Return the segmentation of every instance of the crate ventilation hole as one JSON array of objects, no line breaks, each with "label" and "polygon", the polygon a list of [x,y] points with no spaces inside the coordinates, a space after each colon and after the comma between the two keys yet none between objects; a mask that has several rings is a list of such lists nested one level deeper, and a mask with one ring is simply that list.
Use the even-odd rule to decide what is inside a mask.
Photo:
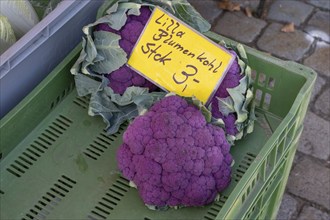
[{"label": "crate ventilation hole", "polygon": [[29,211],[22,219],[23,220],[38,219],[46,219],[46,216],[50,214],[52,210],[54,210],[57,205],[66,197],[68,193],[72,190],[76,183],[76,181],[64,175],[62,175],[57,181],[42,197]]},{"label": "crate ventilation hole", "polygon": [[257,156],[252,153],[247,153],[243,158],[243,159],[236,169],[236,170],[233,171],[232,176],[233,180],[237,182],[241,181],[240,180],[243,176],[256,157]]},{"label": "crate ventilation hole", "polygon": [[11,163],[7,169],[7,171],[17,177],[21,177],[39,158],[43,155],[70,126],[73,122],[71,120],[60,114],[39,136],[39,137],[35,139],[25,151],[12,163]]},{"label": "crate ventilation hole", "polygon": [[109,190],[108,189],[104,196],[100,199],[96,206],[92,209],[87,217],[87,219],[92,220],[101,219],[105,219],[110,215],[112,210],[114,210],[115,207],[125,195],[128,191],[130,187],[129,185],[129,181],[123,177],[119,177]]},{"label": "crate ventilation hole", "polygon": [[[276,170],[275,174],[272,174],[273,176],[269,178],[269,181],[264,190],[263,194],[267,193],[268,190],[273,188],[271,186],[277,178],[281,178],[281,180],[283,176],[281,174],[284,172],[285,166],[284,162],[283,165],[282,163],[278,169],[277,167],[277,172]],[[276,181],[279,182],[281,181]]]},{"label": "crate ventilation hole", "polygon": [[73,100],[73,103],[84,109],[87,109],[89,105],[90,99],[90,95],[87,96],[79,97],[80,96],[76,97],[77,98]]},{"label": "crate ventilation hole", "polygon": [[110,136],[104,131],[99,134],[93,141],[83,152],[86,156],[94,160],[96,160],[100,157],[101,157],[104,152],[109,148],[118,136],[120,134],[123,132],[128,123],[127,122],[123,124],[122,124],[119,129],[117,133]]},{"label": "crate ventilation hole", "polygon": [[58,96],[57,97],[51,104],[50,107],[50,109],[52,109],[58,105],[73,89],[74,87],[74,83],[71,83],[66,89],[62,91],[62,93]]},{"label": "crate ventilation hole", "polygon": [[246,219],[250,219],[251,215],[253,214],[256,209],[257,211],[256,206],[252,206],[254,207],[246,214]]},{"label": "crate ventilation hole", "polygon": [[256,89],[255,94],[255,102],[256,106],[260,107],[266,110],[269,110],[270,105],[271,101],[271,97],[272,97],[270,93],[266,92],[267,91],[271,92],[271,91],[275,89],[275,87],[276,79],[272,77],[268,77],[267,75],[263,73],[258,73],[260,74],[256,75],[256,72],[253,72],[253,77],[255,81],[257,76],[258,78],[257,81],[258,87],[260,87],[263,89]]},{"label": "crate ventilation hole", "polygon": [[[260,204],[260,200],[264,199],[264,196],[260,196],[257,201],[254,202],[254,204],[246,214],[246,217],[243,219],[250,219],[251,215],[256,212],[260,212],[260,206],[258,209],[257,205],[258,206],[257,204]],[[280,169],[270,180],[264,189],[263,188],[262,195],[266,195],[266,194],[270,188],[270,186],[274,183],[275,179],[280,175],[278,174],[282,172],[281,171]],[[259,215],[262,214],[261,212]],[[261,210],[263,209],[262,207]]]},{"label": "crate ventilation hole", "polygon": [[[259,73],[258,78],[258,85],[265,88],[269,90],[273,90],[275,86],[276,80],[275,78],[267,76],[267,75],[263,73]],[[251,74],[254,75],[253,78],[255,81],[256,79],[256,73]]]},{"label": "crate ventilation hole", "polygon": [[4,191],[0,190],[0,195],[3,195],[4,193]]},{"label": "crate ventilation hole", "polygon": [[228,198],[227,196],[221,195],[220,199],[219,200],[219,201],[214,202],[212,206],[209,209],[203,219],[208,220],[215,220],[218,214]]}]

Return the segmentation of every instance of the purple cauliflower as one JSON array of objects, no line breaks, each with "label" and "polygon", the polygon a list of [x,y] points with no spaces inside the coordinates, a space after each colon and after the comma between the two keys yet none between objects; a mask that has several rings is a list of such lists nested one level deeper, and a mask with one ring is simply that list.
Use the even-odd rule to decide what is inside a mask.
[{"label": "purple cauliflower", "polygon": [[220,118],[224,121],[225,125],[225,129],[226,133],[232,135],[236,135],[238,131],[235,124],[237,117],[235,113],[231,113],[227,116],[224,116],[219,110],[218,106],[219,102],[217,98],[215,97],[224,98],[225,98],[229,96],[229,94],[227,90],[229,88],[233,88],[238,86],[240,82],[239,82],[244,76],[244,74],[241,74],[241,70],[239,64],[238,65],[237,54],[232,50],[228,50],[236,57],[233,63],[229,69],[225,77],[222,82],[211,101],[211,108],[212,116],[215,118]]},{"label": "purple cauliflower", "polygon": [[206,205],[214,201],[217,193],[225,189],[230,183],[232,157],[229,151],[230,146],[226,139],[223,129],[217,126],[207,123],[201,111],[195,106],[189,103],[184,99],[178,96],[168,96],[153,105],[147,113],[134,119],[125,132],[123,136],[123,143],[118,150],[117,155],[118,166],[124,177],[132,181],[136,184],[139,193],[145,204],[158,207],[175,206],[201,206]]},{"label": "purple cauliflower", "polygon": [[[118,31],[111,28],[108,24],[104,23],[97,25],[95,31],[106,31],[110,32],[115,33],[121,36],[121,40],[119,42],[120,47],[129,55],[145,26],[151,14],[150,8],[143,6],[145,7],[141,7],[139,16],[131,15],[130,14],[127,18],[126,24]],[[127,87],[133,86],[149,88],[149,92],[157,90],[157,86],[153,84],[149,81],[125,65],[120,68],[107,76],[110,82],[108,86],[110,86],[114,91],[114,92],[122,95],[125,91]]]}]

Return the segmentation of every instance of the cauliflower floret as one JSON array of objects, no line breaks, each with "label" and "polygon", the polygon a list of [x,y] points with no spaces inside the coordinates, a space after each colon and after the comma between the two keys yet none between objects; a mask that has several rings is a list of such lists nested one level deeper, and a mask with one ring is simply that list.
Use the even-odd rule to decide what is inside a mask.
[{"label": "cauliflower floret", "polygon": [[[141,7],[139,16],[131,15],[128,16],[126,23],[119,31],[112,29],[108,24],[102,23],[96,26],[95,31],[106,31],[110,32],[115,33],[121,36],[121,40],[119,42],[120,47],[129,55],[133,49],[133,48],[150,16],[151,12],[148,7],[144,6],[145,7]],[[108,86],[112,88],[114,92],[122,95],[128,87],[133,86],[150,88],[149,89],[150,92],[155,91],[158,87],[138,74],[138,73],[134,71],[125,65],[121,66],[123,67],[107,75],[110,82]]]},{"label": "cauliflower floret", "polygon": [[124,177],[132,181],[136,184],[139,193],[145,204],[159,207],[170,206],[202,206],[208,204],[214,200],[218,192],[224,190],[230,183],[231,164],[232,158],[229,151],[230,146],[226,139],[225,134],[222,128],[207,123],[202,113],[195,107],[179,96],[168,96],[153,105],[146,114],[138,117],[131,123],[125,132],[123,138],[123,143],[120,147],[117,153],[118,166]]}]

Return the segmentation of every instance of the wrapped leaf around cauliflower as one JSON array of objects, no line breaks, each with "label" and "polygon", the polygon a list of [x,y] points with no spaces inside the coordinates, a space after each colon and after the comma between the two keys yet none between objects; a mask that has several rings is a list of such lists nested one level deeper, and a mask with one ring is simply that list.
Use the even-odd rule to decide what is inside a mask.
[{"label": "wrapped leaf around cauliflower", "polygon": [[228,139],[233,144],[235,140],[239,140],[245,135],[252,132],[255,118],[254,113],[254,109],[255,107],[252,101],[253,97],[252,92],[252,87],[251,70],[247,63],[247,57],[243,46],[239,44],[237,46],[231,45],[227,45],[223,42],[220,43],[229,50],[236,57],[219,87],[215,93],[208,107],[211,111],[215,124],[220,124],[224,129]]},{"label": "wrapped leaf around cauliflower", "polygon": [[79,96],[91,95],[89,107],[89,116],[100,115],[107,125],[107,132],[110,134],[116,133],[119,127],[124,121],[129,120],[137,116],[141,108],[148,107],[156,101],[163,97],[166,93],[158,90],[156,86],[126,66],[127,58],[150,16],[152,7],[159,6],[175,15],[198,30],[202,32],[209,30],[210,26],[186,0],[156,0],[152,1],[146,0],[132,0],[134,1],[122,0],[117,1],[109,0],[104,3],[104,6],[108,7],[104,16],[93,23],[86,26],[83,29],[84,35],[82,45],[82,50],[78,59],[71,69],[71,73],[75,76],[76,87]]}]

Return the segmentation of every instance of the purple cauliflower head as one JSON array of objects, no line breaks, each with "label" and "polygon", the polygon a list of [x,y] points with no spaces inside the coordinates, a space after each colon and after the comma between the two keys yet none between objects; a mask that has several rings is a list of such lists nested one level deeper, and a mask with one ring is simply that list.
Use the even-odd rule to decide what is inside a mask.
[{"label": "purple cauliflower head", "polygon": [[[140,10],[140,16],[128,15],[126,23],[119,31],[115,30],[105,23],[100,24],[96,26],[95,31],[106,31],[111,32],[117,34],[121,36],[119,43],[120,47],[129,55],[145,26],[151,14],[150,8],[143,6]],[[125,65],[108,75],[107,76],[109,80],[109,85],[114,91],[114,92],[122,95],[128,87],[132,86],[143,87],[149,88],[149,92],[157,90],[157,86],[152,83]]]},{"label": "purple cauliflower head", "polygon": [[219,87],[211,101],[211,108],[212,116],[215,118],[220,118],[224,121],[226,134],[235,135],[239,132],[238,131],[235,124],[237,117],[235,113],[231,113],[227,116],[224,115],[220,112],[218,107],[219,103],[217,97],[221,98],[225,98],[229,96],[229,94],[227,90],[229,88],[233,88],[238,86],[240,82],[239,82],[244,76],[244,74],[241,74],[241,70],[239,65],[238,62],[237,55],[234,50],[228,50],[236,57],[233,63],[229,69],[227,73]]},{"label": "purple cauliflower head", "polygon": [[198,108],[191,104],[188,104],[186,100],[178,96],[168,96],[153,105],[146,114],[138,117],[129,125],[123,136],[123,143],[118,150],[117,155],[118,166],[124,177],[132,181],[136,184],[139,193],[145,204],[159,207],[170,206],[202,206],[211,203],[215,198],[217,193],[225,189],[230,184],[231,166],[232,158],[229,151],[230,146],[226,139],[223,129],[217,126],[207,123],[203,115]]}]

